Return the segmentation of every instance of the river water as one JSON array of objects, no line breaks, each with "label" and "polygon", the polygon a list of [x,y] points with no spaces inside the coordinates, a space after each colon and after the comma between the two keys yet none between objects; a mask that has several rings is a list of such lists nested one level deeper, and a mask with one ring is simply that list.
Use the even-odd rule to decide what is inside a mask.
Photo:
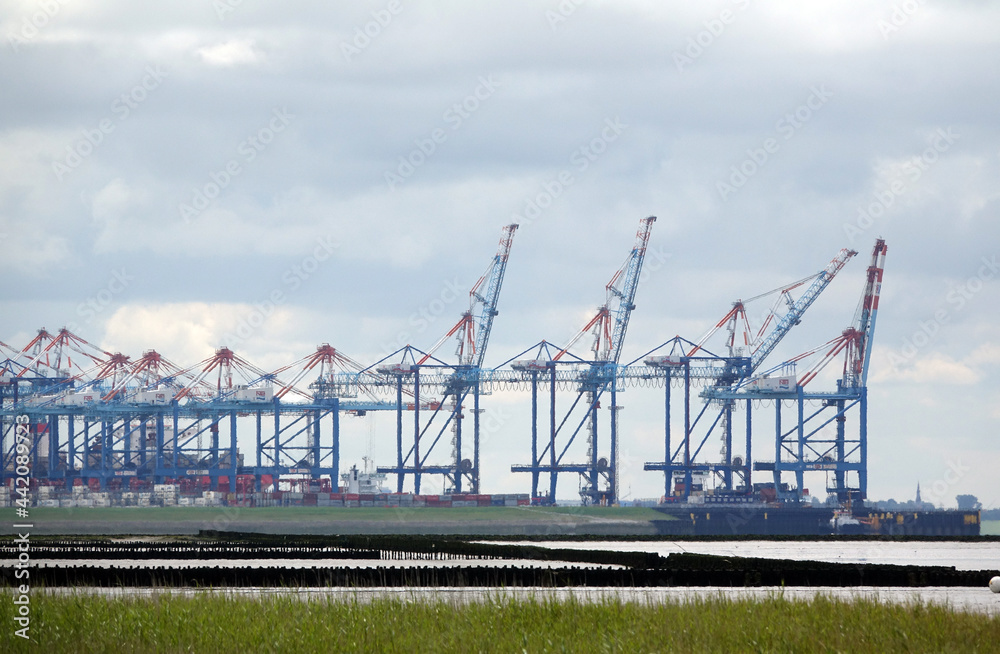
[{"label": "river water", "polygon": [[576,549],[651,552],[664,556],[674,553],[692,553],[739,557],[819,561],[839,563],[860,563],[954,567],[958,570],[1000,570],[1000,543],[988,542],[912,541],[782,541],[737,541],[556,541],[504,543],[563,549]]}]

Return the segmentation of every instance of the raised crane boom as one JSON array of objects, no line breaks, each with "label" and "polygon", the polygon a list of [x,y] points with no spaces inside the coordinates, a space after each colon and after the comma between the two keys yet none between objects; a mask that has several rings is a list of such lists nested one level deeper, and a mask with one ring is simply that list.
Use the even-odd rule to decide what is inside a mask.
[{"label": "raised crane boom", "polygon": [[838,254],[823,270],[818,273],[810,286],[791,306],[772,331],[761,343],[753,353],[751,360],[750,372],[755,371],[790,330],[794,326],[800,322],[802,316],[805,312],[829,284],[850,258],[856,255],[856,251],[844,248]]},{"label": "raised crane boom", "polygon": [[887,248],[884,239],[878,238],[873,249],[870,266],[868,267],[866,283],[861,301],[855,315],[854,324],[860,335],[860,343],[848,364],[849,369],[861,386],[866,385],[872,347],[882,281],[884,270],[884,264]]},{"label": "raised crane boom", "polygon": [[[504,227],[498,250],[490,267],[473,287],[470,292],[470,313],[475,331],[472,350],[464,352],[461,363],[478,368],[481,367],[486,351],[494,319],[498,313],[497,305],[514,234],[519,224],[513,223]],[[485,288],[485,293],[480,292]]]},{"label": "raised crane boom", "polygon": [[[626,332],[631,311],[635,308],[634,299],[647,246],[653,224],[656,220],[656,216],[650,216],[642,220],[636,238],[636,244],[625,264],[607,286],[609,309],[613,318],[614,327],[611,342],[611,350],[609,359],[617,363],[619,359]],[[624,275],[621,291],[614,285]],[[613,310],[609,308],[612,304],[617,304]]]},{"label": "raised crane boom", "polygon": [[485,355],[494,318],[498,314],[497,305],[514,233],[519,225],[512,223],[504,227],[498,250],[487,269],[470,290],[470,306],[468,311],[464,312],[459,320],[416,364],[421,365],[429,359],[445,341],[457,334],[458,345],[457,352],[460,365],[480,368]]},{"label": "raised crane boom", "polygon": [[593,350],[597,361],[609,363],[618,363],[626,332],[631,311],[635,308],[634,299],[648,242],[653,224],[657,219],[654,215],[641,220],[636,237],[636,243],[625,262],[606,285],[606,301],[595,316],[574,336],[566,347],[552,359],[559,360],[587,331],[593,331],[595,338]]}]

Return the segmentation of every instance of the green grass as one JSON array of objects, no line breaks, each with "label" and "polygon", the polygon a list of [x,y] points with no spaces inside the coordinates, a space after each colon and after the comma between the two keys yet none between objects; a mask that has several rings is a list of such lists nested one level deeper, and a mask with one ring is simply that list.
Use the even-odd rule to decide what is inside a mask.
[{"label": "green grass", "polygon": [[427,507],[366,507],[360,508],[324,507],[131,507],[98,507],[94,508],[31,508],[32,521],[38,526],[53,521],[82,523],[146,521],[165,522],[195,521],[200,522],[216,520],[220,514],[237,521],[302,522],[356,521],[431,522],[509,521],[513,522],[578,521],[585,522],[607,520],[630,522],[646,522],[652,519],[667,519],[665,515],[648,508],[634,507],[463,507],[449,508]]},{"label": "green grass", "polygon": [[778,595],[763,600],[729,600],[716,595],[682,604],[645,605],[612,599],[599,602],[497,599],[458,605],[434,599],[349,601],[322,599],[304,600],[289,594],[262,599],[208,594],[192,597],[163,594],[147,598],[109,598],[82,594],[62,597],[35,592],[31,600],[31,644],[13,636],[13,603],[9,600],[0,603],[0,652],[210,652],[214,654],[257,652],[602,652],[726,651],[799,652],[1000,652],[1000,617],[958,613],[939,606],[886,604],[865,600],[843,601],[822,597],[807,601],[786,600]]},{"label": "green grass", "polygon": [[1000,536],[1000,520],[983,520],[980,525],[981,531],[981,535],[986,536]]}]

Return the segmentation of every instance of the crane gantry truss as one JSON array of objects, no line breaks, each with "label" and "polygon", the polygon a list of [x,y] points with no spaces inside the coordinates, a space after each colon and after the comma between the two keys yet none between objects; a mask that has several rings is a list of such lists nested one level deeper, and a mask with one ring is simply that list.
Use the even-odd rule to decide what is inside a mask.
[{"label": "crane gantry truss", "polygon": [[[288,475],[337,480],[340,470],[340,414],[390,410],[396,416],[395,463],[377,470],[395,476],[397,492],[403,492],[409,478],[418,494],[423,475],[442,475],[448,491],[480,493],[480,417],[482,396],[495,391],[530,390],[530,463],[511,465],[511,471],[530,474],[532,497],[554,502],[559,473],[578,474],[584,502],[613,503],[619,499],[619,393],[631,386],[664,388],[664,460],[646,463],[645,469],[663,473],[665,499],[685,500],[710,476],[719,499],[753,494],[752,471],[767,471],[777,494],[800,500],[806,471],[824,470],[832,477],[827,489],[842,499],[865,497],[867,482],[867,380],[887,247],[881,238],[876,242],[858,308],[849,327],[827,343],[765,370],[762,365],[856,252],[844,248],[820,272],[736,303],[697,343],[677,336],[625,364],[620,360],[655,216],[641,219],[632,250],[605,286],[605,302],[564,346],[543,340],[494,368],[483,367],[517,224],[504,226],[496,254],[469,293],[469,307],[427,352],[408,344],[367,367],[328,344],[293,363],[268,373],[225,346],[194,366],[182,368],[151,349],[137,359],[103,350],[64,328],[53,334],[43,329],[21,350],[0,342],[0,478],[5,484],[14,472],[14,416],[28,414],[33,435],[29,457],[35,478],[46,483],[72,483],[78,477],[108,487],[130,480],[159,483],[192,478],[214,489],[225,483],[234,489],[239,475],[252,475],[257,489]],[[774,462],[753,459],[753,407],[774,408]],[[834,392],[806,392],[806,386],[838,356],[845,362]],[[237,448],[237,424],[255,424],[256,461],[245,463]],[[610,416],[607,444],[599,436],[599,408],[606,397]],[[734,455],[734,422],[744,420],[744,452]],[[766,298],[773,298],[755,325],[747,308]],[[707,457],[705,447],[713,434],[721,440],[720,458]],[[847,433],[848,416],[858,413],[858,435]],[[781,473],[793,473],[797,484],[786,492]],[[454,358],[438,353],[450,339],[455,342]],[[814,364],[796,379],[795,365],[814,359]],[[573,396],[560,415],[559,391]],[[781,415],[789,402],[797,408],[793,420]],[[439,450],[450,440],[451,450],[442,460]],[[683,425],[680,439],[673,434],[675,421]],[[471,409],[472,431],[462,426]],[[584,445],[583,461],[572,462]],[[470,435],[473,453],[466,457]]]}]

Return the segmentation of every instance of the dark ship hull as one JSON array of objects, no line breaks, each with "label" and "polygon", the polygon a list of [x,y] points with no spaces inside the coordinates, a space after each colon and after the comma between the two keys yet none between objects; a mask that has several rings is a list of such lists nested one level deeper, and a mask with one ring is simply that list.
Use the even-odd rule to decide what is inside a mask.
[{"label": "dark ship hull", "polygon": [[859,535],[887,535],[941,537],[980,536],[980,517],[978,511],[882,511],[867,508],[855,511],[848,516],[843,516],[831,509],[783,505],[742,504],[738,505],[676,505],[656,508],[665,518],[652,521],[661,535],[714,536],[739,536],[750,535],[773,536]]}]

